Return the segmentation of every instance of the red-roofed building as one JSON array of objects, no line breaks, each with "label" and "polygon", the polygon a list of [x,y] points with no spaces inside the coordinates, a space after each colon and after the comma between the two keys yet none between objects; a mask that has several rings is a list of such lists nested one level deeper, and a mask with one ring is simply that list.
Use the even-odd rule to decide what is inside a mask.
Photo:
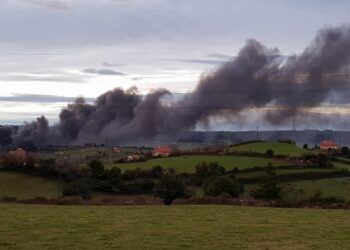
[{"label": "red-roofed building", "polygon": [[324,150],[333,149],[338,149],[338,145],[334,142],[330,140],[326,140],[324,141],[320,144],[320,148]]},{"label": "red-roofed building", "polygon": [[160,157],[158,156],[167,157],[173,155],[176,151],[172,148],[167,146],[163,146],[155,148],[152,152],[152,156],[155,157]]},{"label": "red-roofed building", "polygon": [[27,159],[27,152],[21,148],[17,148],[16,150],[12,151],[10,151],[10,154],[14,155],[17,158],[24,161]]}]

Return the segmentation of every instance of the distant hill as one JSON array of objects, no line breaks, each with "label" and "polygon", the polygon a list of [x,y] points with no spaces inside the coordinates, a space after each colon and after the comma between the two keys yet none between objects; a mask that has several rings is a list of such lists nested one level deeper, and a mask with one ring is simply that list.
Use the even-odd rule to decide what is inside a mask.
[{"label": "distant hill", "polygon": [[313,146],[320,143],[324,140],[332,140],[341,145],[350,145],[350,131],[316,130],[299,130],[295,131],[291,130],[278,130],[274,131],[259,131],[258,134],[257,131],[230,131],[186,132],[181,133],[177,139],[177,142],[205,143],[210,142],[214,142],[239,143],[247,141],[258,140],[256,139],[272,142],[276,142],[279,140],[286,140],[286,139],[295,141],[298,145],[309,144],[309,146]]}]

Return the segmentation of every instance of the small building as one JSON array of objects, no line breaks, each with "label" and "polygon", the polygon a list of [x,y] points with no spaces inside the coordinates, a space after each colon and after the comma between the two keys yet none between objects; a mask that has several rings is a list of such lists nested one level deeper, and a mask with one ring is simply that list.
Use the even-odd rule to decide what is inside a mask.
[{"label": "small building", "polygon": [[119,148],[113,148],[113,151],[116,153],[121,153],[121,149]]},{"label": "small building", "polygon": [[152,152],[152,156],[155,157],[168,157],[176,153],[175,149],[172,148],[167,146],[163,146],[155,148]]},{"label": "small building", "polygon": [[320,148],[323,150],[336,149],[338,149],[338,145],[334,142],[330,140],[326,140],[324,141],[320,144]]},{"label": "small building", "polygon": [[138,155],[134,155],[136,154],[132,155],[128,155],[126,159],[127,162],[131,162],[140,160],[140,156]]},{"label": "small building", "polygon": [[20,148],[15,149],[17,150],[10,151],[10,154],[21,160],[25,161],[27,158],[27,153],[24,149]]}]

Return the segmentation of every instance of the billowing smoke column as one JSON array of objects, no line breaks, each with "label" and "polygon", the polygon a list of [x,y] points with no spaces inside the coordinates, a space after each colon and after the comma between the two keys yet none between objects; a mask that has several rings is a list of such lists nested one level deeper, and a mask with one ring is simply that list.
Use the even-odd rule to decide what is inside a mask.
[{"label": "billowing smoke column", "polygon": [[106,142],[111,140],[115,143],[137,142],[143,139],[152,138],[161,131],[171,134],[193,129],[198,123],[207,121],[212,116],[227,116],[238,117],[241,112],[250,108],[268,108],[264,119],[273,124],[279,124],[301,112],[306,108],[316,107],[323,103],[336,93],[338,98],[342,97],[342,90],[350,87],[349,81],[346,76],[350,57],[350,26],[342,26],[337,28],[322,29],[311,44],[301,55],[286,57],[281,55],[278,49],[268,49],[255,40],[248,40],[246,44],[232,61],[226,63],[214,71],[201,78],[196,89],[181,100],[171,106],[162,105],[161,99],[164,95],[169,94],[166,90],[157,90],[142,98],[135,87],[125,91],[117,89],[108,92],[97,98],[95,104],[87,104],[83,98],[79,98],[60,113],[60,121],[58,125],[50,128],[48,133],[47,121],[43,118],[39,118],[36,122],[27,124],[22,128],[16,138],[17,141],[23,138],[32,138],[35,143],[42,144],[46,138],[59,138],[67,143]]},{"label": "billowing smoke column", "polygon": [[7,126],[0,126],[0,146],[6,146],[11,144],[12,142],[13,129],[11,127]]},{"label": "billowing smoke column", "polygon": [[48,139],[49,133],[49,127],[48,120],[43,116],[41,116],[34,121],[30,123],[26,123],[22,126],[14,137],[14,140],[15,144],[20,145],[28,145],[28,143],[38,146],[42,146],[46,145]]},{"label": "billowing smoke column", "polygon": [[266,115],[266,119],[273,124],[278,124],[296,114],[301,107],[316,107],[328,99],[333,91],[338,91],[349,87],[349,80],[343,77],[348,65],[350,57],[350,27],[344,27],[321,30],[316,38],[308,48],[299,56],[283,57],[277,49],[268,49],[255,40],[249,40],[233,61],[227,63],[212,73],[202,78],[194,92],[186,96],[184,100],[176,104],[168,124],[172,130],[187,129],[193,127],[198,121],[207,119],[210,115],[214,115],[227,110],[234,115],[247,108],[257,108],[272,105],[276,107]]},{"label": "billowing smoke column", "polygon": [[169,92],[165,90],[158,90],[151,93],[142,99],[136,88],[134,87],[124,91],[118,88],[108,92],[98,97],[94,105],[86,103],[83,98],[78,98],[74,103],[69,104],[67,108],[62,110],[60,114],[60,124],[58,125],[61,130],[64,137],[69,141],[74,142],[79,144],[93,142],[127,142],[153,137],[161,126],[162,122],[165,118],[165,108],[160,103],[160,98]]}]

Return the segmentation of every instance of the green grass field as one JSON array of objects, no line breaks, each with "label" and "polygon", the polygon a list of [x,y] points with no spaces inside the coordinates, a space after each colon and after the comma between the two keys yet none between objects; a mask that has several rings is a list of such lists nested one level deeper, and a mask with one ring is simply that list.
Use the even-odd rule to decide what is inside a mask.
[{"label": "green grass field", "polygon": [[0,198],[7,197],[15,197],[18,199],[27,199],[34,198],[39,196],[49,198],[57,198],[59,191],[59,182],[52,179],[28,175],[26,174],[14,172],[0,171]]},{"label": "green grass field", "polygon": [[235,167],[240,169],[249,168],[256,166],[266,166],[270,162],[274,165],[287,165],[289,162],[266,158],[250,157],[226,156],[180,156],[178,157],[160,158],[148,160],[145,162],[131,163],[127,163],[107,165],[106,167],[110,167],[115,166],[119,167],[123,171],[130,170],[138,168],[143,169],[151,169],[158,164],[164,168],[173,168],[179,173],[186,172],[191,173],[195,171],[195,166],[202,162],[217,162],[224,167],[229,170]]},{"label": "green grass field", "polygon": [[[306,169],[300,168],[297,168],[293,169],[278,169],[274,171],[277,174],[285,174],[298,173],[311,172],[315,173],[315,172],[319,173],[320,172],[330,172],[334,171],[334,169],[330,169],[314,168],[310,169],[304,168]],[[236,176],[239,177],[243,178],[252,177],[263,176],[267,174],[263,171],[254,171],[256,172],[248,173],[240,173]]]},{"label": "green grass field", "polygon": [[342,160],[348,162],[350,165],[350,159],[349,158],[341,157],[336,157],[340,160]]},{"label": "green grass field", "polygon": [[345,177],[341,178],[330,178],[314,180],[297,181],[295,182],[283,183],[282,186],[286,187],[290,187],[297,190],[304,190],[305,196],[310,197],[314,195],[317,191],[321,191],[324,197],[330,197],[330,196],[344,199],[350,202],[350,177]]},{"label": "green grass field", "polygon": [[132,148],[119,148],[116,150],[111,147],[85,147],[83,148],[75,148],[53,152],[42,152],[34,153],[38,158],[47,159],[65,160],[66,159],[77,162],[83,164],[90,161],[94,158],[100,159],[103,163],[113,163],[114,161],[127,156],[131,154],[141,153],[139,152],[145,153],[149,151],[145,149],[139,150]]},{"label": "green grass field", "polygon": [[306,150],[302,148],[300,148],[288,143],[272,143],[258,142],[256,143],[250,143],[242,145],[234,146],[230,147],[228,151],[235,152],[251,152],[264,153],[269,149],[273,150],[275,155],[288,155],[293,157],[296,156],[296,157],[301,156],[305,154],[309,154],[311,151]]},{"label": "green grass field", "polygon": [[350,162],[346,164],[344,163],[336,162],[332,162],[332,163],[337,170],[343,169],[347,169],[350,170]]},{"label": "green grass field", "polygon": [[348,249],[350,242],[350,221],[349,212],[344,210],[286,209],[225,206],[92,206],[52,206],[30,205],[0,205],[0,249],[7,249],[153,249],[294,249]]},{"label": "green grass field", "polygon": [[[306,199],[314,196],[316,192],[321,191],[324,198],[325,197],[334,197],[343,199],[346,201],[350,201],[350,177],[341,177],[339,178],[328,178],[313,180],[305,180],[289,182],[283,182],[278,185],[282,188],[282,194],[285,198],[292,197],[299,199]],[[248,184],[244,186],[244,193],[242,197],[246,198],[250,197],[249,192],[258,186],[255,184]]]}]

